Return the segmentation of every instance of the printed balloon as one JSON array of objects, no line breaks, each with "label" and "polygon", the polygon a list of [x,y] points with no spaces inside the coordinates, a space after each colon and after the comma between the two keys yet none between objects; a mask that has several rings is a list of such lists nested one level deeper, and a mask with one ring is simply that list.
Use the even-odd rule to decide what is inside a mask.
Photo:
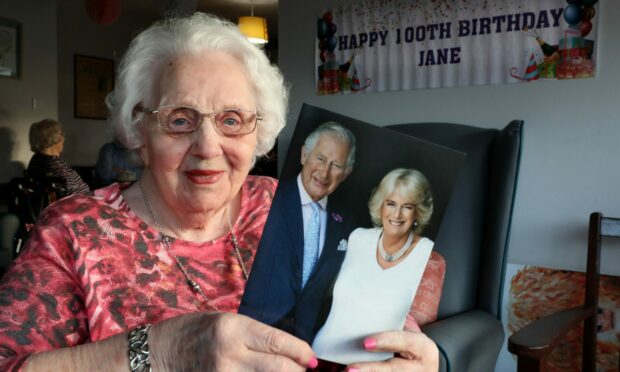
[{"label": "printed balloon", "polygon": [[581,32],[581,36],[584,37],[589,34],[592,28],[592,24],[591,21],[587,20],[583,20],[585,21],[582,21],[579,27]]},{"label": "printed balloon", "polygon": [[317,24],[317,37],[320,39],[327,37],[328,29],[327,22],[323,19],[318,19]]},{"label": "printed balloon", "polygon": [[319,50],[324,51],[327,49],[327,39],[324,38],[319,40]]},{"label": "printed balloon", "polygon": [[581,20],[581,9],[579,5],[568,5],[564,11],[563,15],[566,22],[570,25],[577,25]]},{"label": "printed balloon", "polygon": [[326,12],[325,12],[322,18],[328,23],[328,24],[333,22],[333,16],[332,12],[328,12],[330,11]]},{"label": "printed balloon", "polygon": [[327,50],[331,52],[333,52],[337,44],[337,38],[334,36],[332,36],[327,39]]},{"label": "printed balloon", "polygon": [[328,36],[332,36],[336,34],[337,28],[337,26],[333,23],[328,23],[328,33],[327,31]]},{"label": "printed balloon", "polygon": [[595,9],[594,8],[590,6],[587,6],[582,8],[582,20],[590,20],[594,17],[595,13]]}]

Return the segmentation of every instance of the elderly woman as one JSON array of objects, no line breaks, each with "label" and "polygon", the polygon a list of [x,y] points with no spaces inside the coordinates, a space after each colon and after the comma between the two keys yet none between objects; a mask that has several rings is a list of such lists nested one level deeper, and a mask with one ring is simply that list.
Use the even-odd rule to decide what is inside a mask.
[{"label": "elderly woman", "polygon": [[[376,350],[376,339],[371,335],[382,332],[402,330],[412,309],[412,303],[424,274],[428,276],[433,270],[427,268],[434,243],[421,235],[433,212],[433,202],[429,184],[425,176],[417,170],[400,168],[390,171],[373,192],[369,202],[370,215],[375,227],[370,229],[358,228],[351,233],[345,258],[334,287],[332,308],[326,322],[313,342],[313,348],[320,359],[343,364],[364,361],[377,361],[393,358],[391,350]],[[414,322],[413,329],[419,331]]]},{"label": "elderly woman", "polygon": [[[26,248],[4,279],[0,291],[0,370],[24,367],[28,370],[128,370],[137,371],[242,370],[300,370],[317,365],[311,347],[295,337],[236,313],[277,183],[269,178],[247,176],[256,158],[270,149],[285,121],[287,94],[281,74],[258,48],[249,43],[232,24],[198,12],[189,18],[162,21],[136,36],[122,61],[115,90],[108,99],[111,119],[125,147],[136,150],[145,166],[140,180],[123,189],[118,183],[96,191],[93,197],[71,197],[57,203],[45,211]],[[407,349],[418,355],[435,346],[426,338]],[[386,342],[393,349],[404,348],[405,342]]]},{"label": "elderly woman", "polygon": [[31,125],[29,133],[29,138],[31,149],[34,153],[30,161],[27,169],[28,175],[37,180],[43,180],[48,177],[54,177],[60,181],[56,196],[59,198],[74,194],[84,194],[90,192],[89,186],[85,183],[77,172],[71,168],[67,162],[60,157],[64,147],[64,136],[62,130],[61,125],[58,121],[50,119],[45,119]]}]

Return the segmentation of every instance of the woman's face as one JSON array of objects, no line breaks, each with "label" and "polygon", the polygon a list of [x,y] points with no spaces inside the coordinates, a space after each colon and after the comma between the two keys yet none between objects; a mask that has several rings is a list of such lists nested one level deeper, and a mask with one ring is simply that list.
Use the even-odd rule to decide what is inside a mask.
[{"label": "woman's face", "polygon": [[[169,207],[182,212],[199,213],[217,209],[223,206],[237,195],[251,167],[257,140],[257,129],[248,134],[232,137],[223,136],[216,131],[213,117],[204,117],[201,125],[194,132],[183,134],[169,134],[156,125],[157,121],[156,115],[147,114],[143,123],[144,147],[140,153],[160,195]],[[159,77],[154,101],[147,108],[154,110],[163,105],[191,106],[205,113],[229,109],[257,110],[253,90],[241,63],[224,52],[209,51],[193,56],[182,56],[165,65]]]},{"label": "woman's face", "polygon": [[385,235],[395,237],[401,237],[406,235],[410,232],[415,221],[416,208],[414,202],[407,199],[402,196],[397,187],[387,196],[382,205],[381,210],[381,216],[384,233]]}]

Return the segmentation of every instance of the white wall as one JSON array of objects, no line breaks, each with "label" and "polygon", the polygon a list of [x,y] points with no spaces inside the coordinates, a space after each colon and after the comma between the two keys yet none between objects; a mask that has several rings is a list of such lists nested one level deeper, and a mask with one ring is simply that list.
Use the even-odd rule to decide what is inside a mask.
[{"label": "white wall", "polygon": [[59,0],[58,5],[58,116],[67,134],[67,142],[62,156],[73,165],[94,165],[101,145],[112,140],[112,131],[106,120],[79,119],[74,117],[74,55],[78,54],[114,60],[116,64],[122,56],[133,36],[151,24],[159,15],[155,11],[151,14],[136,14],[125,3],[118,20],[108,25],[98,25],[87,16],[83,0]]},{"label": "white wall", "polygon": [[[0,17],[21,22],[21,77],[17,79],[9,78],[0,78],[0,182],[7,182],[10,178],[21,175],[32,154],[29,147],[28,132],[31,123],[48,117],[57,118],[57,66],[56,7],[54,3],[48,0],[1,0],[0,5]],[[33,98],[37,100],[39,108],[33,108]]]},{"label": "white wall", "polygon": [[[32,155],[28,142],[28,130],[31,123],[47,117],[59,119],[67,136],[63,156],[71,165],[94,165],[100,146],[112,138],[111,130],[105,120],[74,119],[74,55],[79,54],[116,60],[123,54],[134,34],[145,28],[160,16],[155,6],[152,13],[136,13],[125,4],[118,19],[110,25],[98,25],[87,17],[84,0],[1,0],[0,5],[0,16],[22,22],[22,77],[18,79],[0,78],[0,183],[7,182],[13,177],[20,176]],[[33,109],[33,97],[39,102],[38,109]]]},{"label": "white wall", "polygon": [[[620,216],[620,122],[620,101],[618,93],[620,86],[620,42],[620,1],[604,0],[599,1],[598,61],[596,78],[573,81],[543,81],[527,84],[512,84],[335,96],[319,96],[314,93],[314,59],[317,18],[328,8],[355,0],[337,1],[319,0],[313,1],[279,0],[279,64],[291,86],[289,122],[279,142],[279,155],[286,153],[301,105],[305,102],[379,125],[413,122],[455,122],[491,128],[501,128],[513,119],[523,119],[525,123],[523,152],[510,245],[509,262],[584,271],[587,227],[589,212],[599,210],[608,215]],[[620,249],[607,249],[603,251],[602,272],[620,276]],[[280,168],[284,160],[280,157]]]}]

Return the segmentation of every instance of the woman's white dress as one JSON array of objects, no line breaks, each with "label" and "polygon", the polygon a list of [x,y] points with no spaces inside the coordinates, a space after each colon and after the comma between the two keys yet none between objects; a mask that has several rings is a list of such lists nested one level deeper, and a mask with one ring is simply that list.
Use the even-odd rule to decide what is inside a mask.
[{"label": "woman's white dress", "polygon": [[327,321],[317,334],[312,346],[318,358],[344,364],[358,362],[384,360],[392,357],[394,353],[379,353],[366,351],[363,347],[363,339],[374,333],[391,330],[402,330],[432,250],[434,243],[429,239],[422,237],[408,256],[395,266],[384,270],[377,262],[376,253],[378,239],[382,230],[378,228],[367,229],[359,228],[352,232],[349,238],[347,252],[335,284],[332,305]]}]

